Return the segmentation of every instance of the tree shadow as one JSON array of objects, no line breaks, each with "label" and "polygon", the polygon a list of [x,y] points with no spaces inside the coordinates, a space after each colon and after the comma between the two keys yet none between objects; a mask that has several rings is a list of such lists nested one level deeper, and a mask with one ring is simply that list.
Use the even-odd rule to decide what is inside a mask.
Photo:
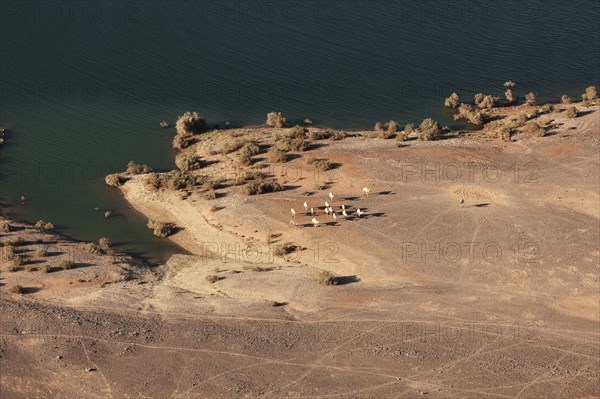
[{"label": "tree shadow", "polygon": [[339,285],[344,285],[354,283],[356,283],[360,281],[359,277],[355,275],[350,275],[352,276],[340,276],[335,278],[336,284]]},{"label": "tree shadow", "polygon": [[22,292],[24,294],[31,294],[36,293],[42,290],[38,287],[23,287]]}]

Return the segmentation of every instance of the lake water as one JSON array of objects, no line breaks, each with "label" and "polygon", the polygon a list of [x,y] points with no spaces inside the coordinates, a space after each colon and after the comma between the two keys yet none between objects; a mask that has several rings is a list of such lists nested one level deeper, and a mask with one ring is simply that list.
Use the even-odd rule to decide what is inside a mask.
[{"label": "lake water", "polygon": [[[433,117],[448,125],[456,126],[443,106],[443,99],[453,91],[468,98],[478,91],[501,96],[505,80],[517,81],[520,96],[534,90],[542,100],[555,100],[563,93],[577,98],[587,85],[600,83],[600,4],[596,1],[459,1],[262,1],[258,0],[186,2],[132,1],[107,2],[3,1],[0,31],[1,122],[12,130],[0,155],[0,198],[13,206],[3,209],[8,215],[32,222],[41,219],[53,221],[61,231],[81,240],[96,240],[104,235],[155,261],[179,250],[167,241],[153,238],[142,216],[130,210],[120,194],[104,185],[105,174],[123,169],[129,160],[145,163],[160,171],[174,168],[169,134],[157,126],[161,120],[172,121],[185,110],[198,110],[212,123],[262,124],[268,111],[282,111],[292,122],[311,117],[317,124],[347,129],[370,128],[377,121],[396,120],[403,124]],[[105,209],[116,211],[117,216],[106,221],[102,214]],[[18,198],[23,194],[28,198],[24,206]]]}]

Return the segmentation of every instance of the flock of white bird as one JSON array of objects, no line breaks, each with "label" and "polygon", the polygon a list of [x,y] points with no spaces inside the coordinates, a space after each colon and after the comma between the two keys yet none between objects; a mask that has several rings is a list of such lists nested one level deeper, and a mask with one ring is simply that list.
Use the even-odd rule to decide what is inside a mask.
[{"label": "flock of white bird", "polygon": [[[332,207],[335,197],[332,192],[329,192],[328,196],[330,201],[325,201],[324,206],[324,211],[326,216],[330,216],[335,222],[338,218],[338,212]],[[313,216],[311,221],[314,227],[318,227],[320,222],[317,218],[318,214],[314,207],[309,207],[309,205],[305,200],[303,207],[306,215]],[[347,218],[351,213],[343,203],[339,207],[339,214],[345,218]],[[298,225],[295,221],[297,213],[293,207],[290,211],[292,218],[289,225],[296,226]],[[362,189],[363,197],[368,197],[370,190],[367,186]],[[356,215],[360,218],[365,213],[359,207],[356,211]]]}]

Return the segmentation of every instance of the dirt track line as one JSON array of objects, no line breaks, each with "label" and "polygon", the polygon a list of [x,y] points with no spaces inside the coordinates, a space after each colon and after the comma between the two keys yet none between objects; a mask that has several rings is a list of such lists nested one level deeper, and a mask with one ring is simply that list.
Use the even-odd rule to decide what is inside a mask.
[{"label": "dirt track line", "polygon": [[84,353],[87,359],[99,373],[106,385],[106,388],[110,398],[112,399],[113,397],[112,389],[109,382],[104,373],[97,365],[96,363],[92,361],[87,350],[83,341],[84,340],[80,340],[80,343]]}]

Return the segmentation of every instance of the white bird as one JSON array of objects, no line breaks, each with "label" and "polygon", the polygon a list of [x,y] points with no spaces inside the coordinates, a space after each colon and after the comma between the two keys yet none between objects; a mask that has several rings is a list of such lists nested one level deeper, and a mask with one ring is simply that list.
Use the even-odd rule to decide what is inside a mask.
[{"label": "white bird", "polygon": [[312,218],[312,222],[315,228],[316,227],[317,227],[319,223],[319,222],[316,218]]},{"label": "white bird", "polygon": [[296,211],[292,208],[290,211],[292,215],[293,218],[297,217],[296,216]]},{"label": "white bird", "polygon": [[315,215],[314,208],[311,207],[310,209],[310,213],[313,217]]},{"label": "white bird", "polygon": [[289,225],[295,227],[297,226],[297,224],[294,220],[290,220],[290,221]]},{"label": "white bird", "polygon": [[329,192],[329,197],[331,201],[333,201],[334,195],[332,192]]},{"label": "white bird", "polygon": [[329,211],[330,213],[334,213],[334,209],[331,207],[329,207]]},{"label": "white bird", "polygon": [[329,203],[326,201],[325,203],[325,207],[328,208],[329,207]]},{"label": "white bird", "polygon": [[465,200],[461,198],[460,203],[461,205],[464,204],[465,201],[463,201]]},{"label": "white bird", "polygon": [[308,205],[306,201],[305,201],[303,205],[305,210],[306,212],[308,208]]},{"label": "white bird", "polygon": [[337,216],[335,212],[332,214],[333,219],[336,220],[337,220]]},{"label": "white bird", "polygon": [[359,218],[362,216],[363,212],[363,210],[362,212],[360,208],[358,209],[357,210],[357,214]]},{"label": "white bird", "polygon": [[341,207],[342,210],[345,210],[346,208],[344,204],[342,204]]},{"label": "white bird", "polygon": [[363,190],[363,194],[364,196],[368,196],[370,191],[370,188],[366,187],[364,187]]},{"label": "white bird", "polygon": [[325,208],[325,212],[328,216],[330,212],[328,207]]},{"label": "white bird", "polygon": [[348,215],[345,209],[342,211],[342,215],[345,217],[349,216]]}]

